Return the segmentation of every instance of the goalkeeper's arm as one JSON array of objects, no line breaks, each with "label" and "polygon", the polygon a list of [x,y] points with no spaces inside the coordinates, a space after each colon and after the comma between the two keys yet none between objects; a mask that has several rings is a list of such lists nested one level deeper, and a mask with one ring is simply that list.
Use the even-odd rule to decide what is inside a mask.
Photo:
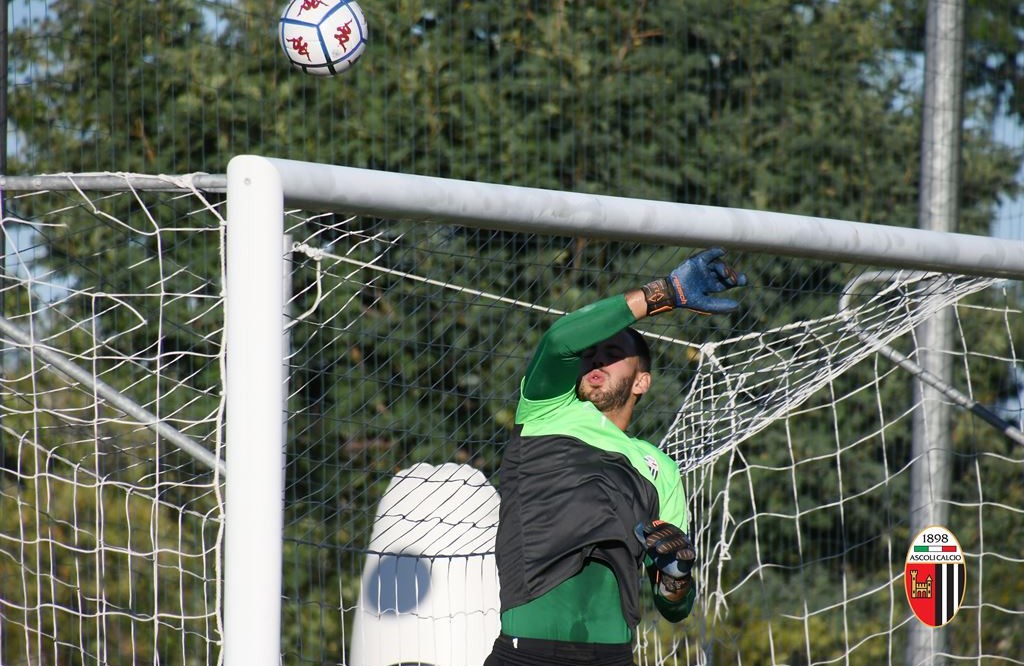
[{"label": "goalkeeper's arm", "polygon": [[687,259],[665,278],[653,281],[643,286],[584,307],[557,320],[544,335],[531,361],[524,378],[523,396],[536,400],[557,396],[575,384],[578,378],[580,352],[590,347],[646,317],[678,308],[686,308],[702,314],[709,314],[730,312],[738,307],[737,301],[713,295],[731,288],[747,284],[745,275],[736,271],[722,260],[725,250],[712,248]]}]

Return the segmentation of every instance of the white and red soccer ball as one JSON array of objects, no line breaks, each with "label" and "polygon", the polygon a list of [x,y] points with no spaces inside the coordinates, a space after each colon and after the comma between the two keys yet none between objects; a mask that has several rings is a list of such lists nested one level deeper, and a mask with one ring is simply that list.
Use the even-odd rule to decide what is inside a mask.
[{"label": "white and red soccer ball", "polygon": [[286,55],[293,66],[307,73],[322,76],[332,76],[344,72],[354,65],[366,49],[368,38],[368,28],[362,10],[355,0],[291,0],[283,10],[279,23],[279,41]]}]

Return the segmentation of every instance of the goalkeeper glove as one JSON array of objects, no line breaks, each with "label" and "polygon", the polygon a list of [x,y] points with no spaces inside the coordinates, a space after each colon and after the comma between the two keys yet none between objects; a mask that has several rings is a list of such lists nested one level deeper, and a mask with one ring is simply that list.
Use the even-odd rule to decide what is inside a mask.
[{"label": "goalkeeper glove", "polygon": [[720,248],[711,248],[689,258],[672,271],[667,278],[651,282],[643,287],[649,316],[675,308],[686,308],[702,314],[720,314],[735,310],[739,304],[734,300],[710,295],[748,283],[746,277],[720,259],[726,252]]},{"label": "goalkeeper glove", "polygon": [[638,524],[635,528],[635,533],[655,567],[666,576],[672,579],[679,579],[689,577],[696,558],[695,548],[685,533],[675,525],[659,520],[655,520]]}]

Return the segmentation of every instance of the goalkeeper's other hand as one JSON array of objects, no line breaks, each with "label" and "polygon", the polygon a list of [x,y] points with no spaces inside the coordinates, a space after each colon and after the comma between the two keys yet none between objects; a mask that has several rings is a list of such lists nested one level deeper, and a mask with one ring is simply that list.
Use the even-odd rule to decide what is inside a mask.
[{"label": "goalkeeper's other hand", "polygon": [[685,533],[675,525],[659,520],[654,520],[638,524],[635,528],[636,537],[644,547],[654,566],[666,576],[677,579],[689,576],[696,558],[695,548]]},{"label": "goalkeeper's other hand", "polygon": [[734,287],[746,285],[747,281],[745,274],[739,273],[720,259],[726,254],[723,248],[711,248],[689,258],[672,271],[667,280],[668,285],[675,307],[687,308],[703,314],[719,314],[733,311],[738,307],[738,303],[732,299],[717,297],[711,295]]}]

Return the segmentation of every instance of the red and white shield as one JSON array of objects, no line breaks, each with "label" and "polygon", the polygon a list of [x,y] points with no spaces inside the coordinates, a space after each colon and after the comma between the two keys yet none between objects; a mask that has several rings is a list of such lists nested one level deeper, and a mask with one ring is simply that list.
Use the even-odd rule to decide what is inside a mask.
[{"label": "red and white shield", "polygon": [[955,536],[945,527],[932,526],[925,529],[914,539],[908,551],[905,567],[905,589],[910,606],[916,617],[925,624],[932,627],[939,627],[951,621],[961,606],[965,595],[966,581],[966,566],[963,552]]}]

